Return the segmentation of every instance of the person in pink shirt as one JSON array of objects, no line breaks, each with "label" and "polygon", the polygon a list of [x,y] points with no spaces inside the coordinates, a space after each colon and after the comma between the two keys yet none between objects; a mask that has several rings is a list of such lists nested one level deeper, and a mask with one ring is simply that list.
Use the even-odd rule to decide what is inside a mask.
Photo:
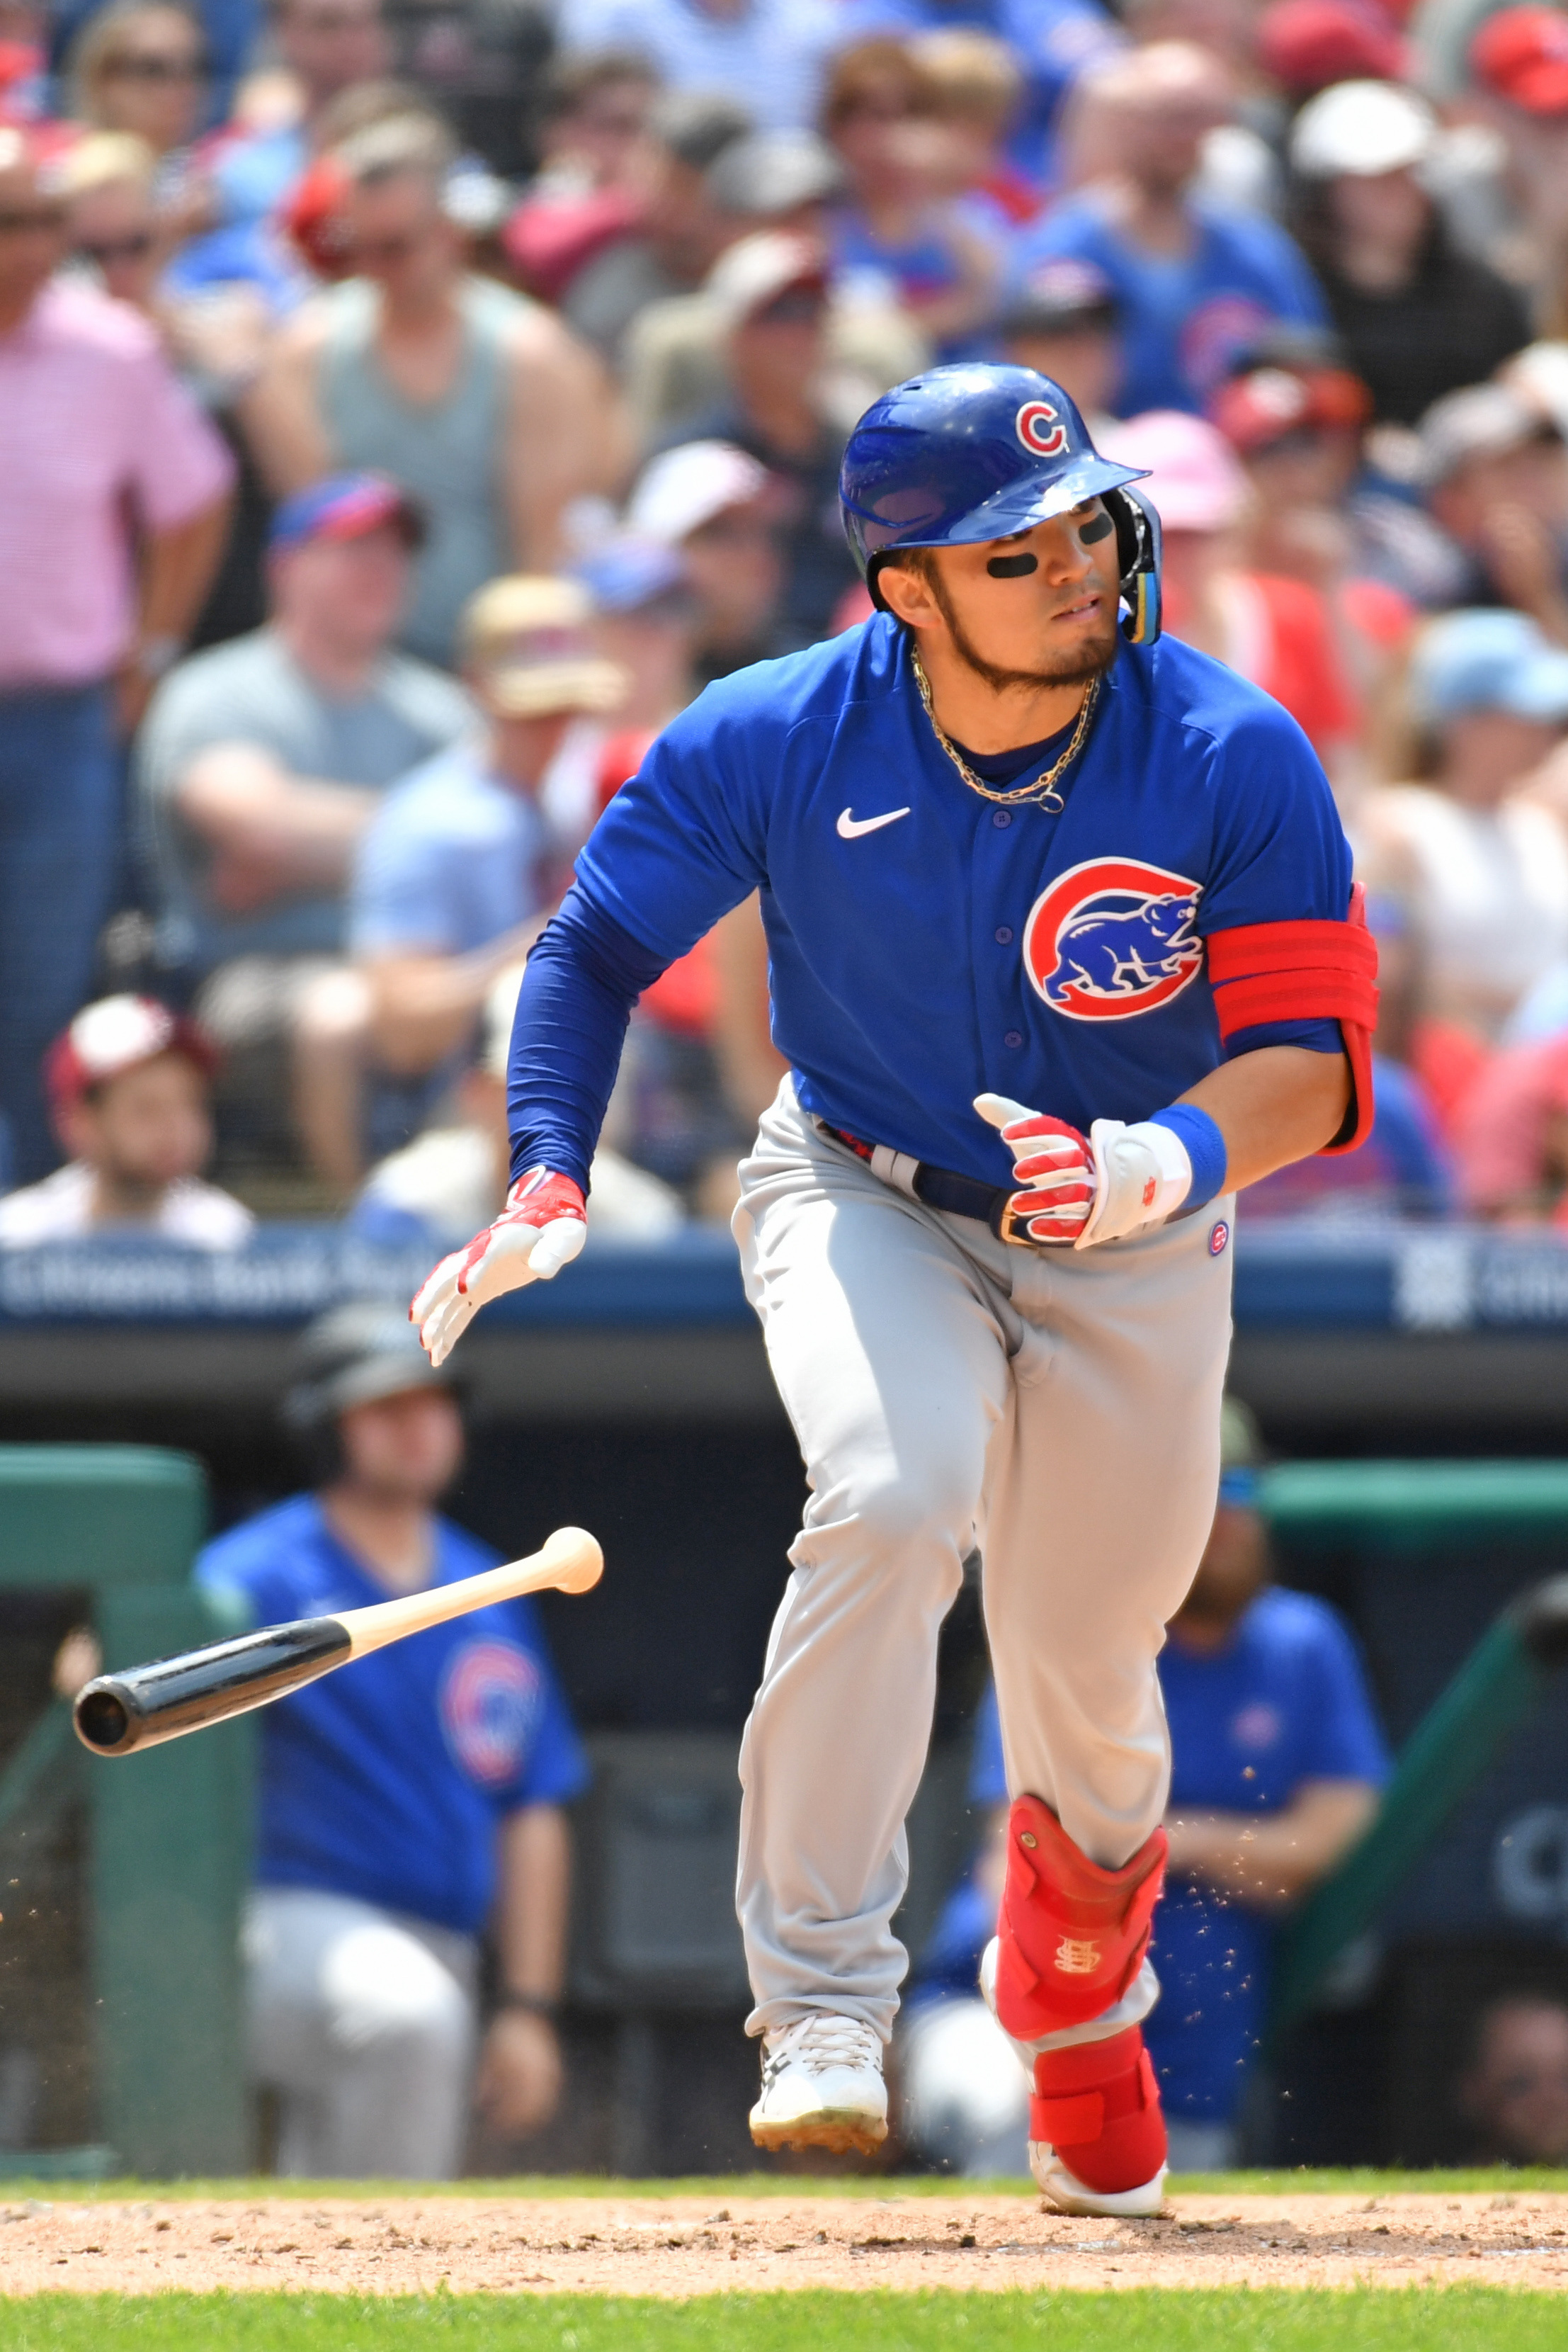
[{"label": "person in pink shirt", "polygon": [[89,993],[98,932],[110,908],[121,833],[121,739],[135,726],[153,683],[179,654],[223,550],[233,467],[225,447],[171,373],[152,328],[127,306],[53,276],[66,251],[65,206],[25,131],[0,127],[0,1099],[14,1182],[39,1178],[57,1160],[39,1081],[42,1053]]}]

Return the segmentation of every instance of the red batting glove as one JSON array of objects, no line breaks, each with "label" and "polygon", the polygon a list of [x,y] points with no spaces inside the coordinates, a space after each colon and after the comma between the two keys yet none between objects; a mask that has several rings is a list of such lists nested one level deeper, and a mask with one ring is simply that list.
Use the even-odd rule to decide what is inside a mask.
[{"label": "red batting glove", "polygon": [[420,1338],[434,1365],[442,1363],[480,1306],[507,1292],[553,1276],[579,1254],[586,1237],[586,1207],[582,1192],[572,1179],[540,1165],[525,1172],[512,1186],[501,1215],[461,1250],[452,1253],[437,1265],[411,1303],[410,1316],[420,1327]]},{"label": "red batting glove", "polygon": [[975,1108],[989,1125],[997,1127],[1014,1157],[1014,1173],[1022,1189],[1009,1197],[1007,1216],[1032,1243],[1072,1245],[1090,1215],[1095,1192],[1092,1151],[1089,1139],[1067,1122],[1032,1111],[1003,1097],[988,1094],[976,1097]]}]

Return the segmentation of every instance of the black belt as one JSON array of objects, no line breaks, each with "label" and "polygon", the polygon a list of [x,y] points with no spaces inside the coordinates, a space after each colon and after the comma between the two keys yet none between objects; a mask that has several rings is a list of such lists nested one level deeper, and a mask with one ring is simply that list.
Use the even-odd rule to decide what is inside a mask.
[{"label": "black belt", "polygon": [[885,1181],[932,1209],[981,1222],[1000,1240],[1019,1245],[1036,1246],[1023,1230],[1011,1230],[1016,1222],[1007,1212],[1019,1189],[1015,1186],[993,1186],[934,1164],[887,1152],[888,1170],[877,1168],[878,1149],[825,1121],[818,1122],[825,1132],[867,1163]]}]

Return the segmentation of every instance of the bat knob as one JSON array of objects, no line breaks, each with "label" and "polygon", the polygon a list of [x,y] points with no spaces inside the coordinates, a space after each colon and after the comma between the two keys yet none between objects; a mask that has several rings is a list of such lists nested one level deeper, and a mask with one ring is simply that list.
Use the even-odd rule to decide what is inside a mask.
[{"label": "bat knob", "polygon": [[574,1594],[587,1591],[598,1582],[603,1571],[602,1549],[592,1535],[579,1528],[560,1528],[548,1538],[542,1549],[542,1555],[556,1570],[554,1580],[557,1589]]}]

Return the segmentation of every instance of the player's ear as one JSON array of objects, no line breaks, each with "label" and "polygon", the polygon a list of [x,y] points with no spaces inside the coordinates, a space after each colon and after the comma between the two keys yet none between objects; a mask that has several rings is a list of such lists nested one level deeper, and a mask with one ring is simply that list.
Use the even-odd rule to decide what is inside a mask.
[{"label": "player's ear", "polygon": [[926,551],[909,551],[913,560],[901,562],[885,556],[878,567],[877,588],[883,604],[898,619],[914,627],[929,626],[939,615],[924,559]]}]

